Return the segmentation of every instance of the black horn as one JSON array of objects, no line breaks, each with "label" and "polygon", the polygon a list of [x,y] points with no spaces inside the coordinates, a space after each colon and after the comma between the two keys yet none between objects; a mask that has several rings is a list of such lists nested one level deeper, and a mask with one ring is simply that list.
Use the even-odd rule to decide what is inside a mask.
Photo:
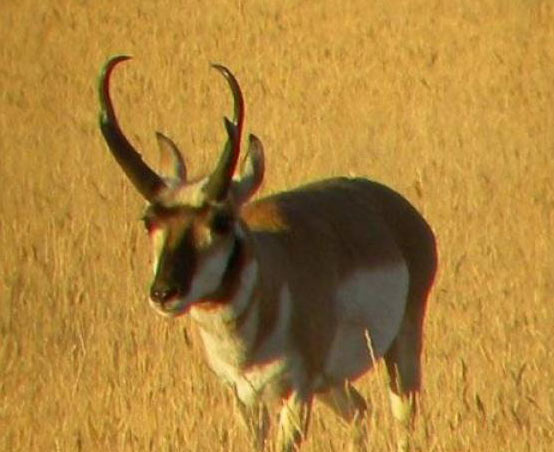
[{"label": "black horn", "polygon": [[100,128],[111,152],[120,166],[136,188],[147,201],[153,202],[158,194],[165,186],[164,182],[143,160],[141,156],[130,143],[123,133],[116,118],[109,91],[110,77],[113,70],[116,65],[131,58],[130,56],[123,55],[119,55],[110,58],[103,67],[99,79],[100,115]]},{"label": "black horn", "polygon": [[244,118],[244,102],[242,93],[239,85],[236,79],[230,71],[224,66],[217,64],[211,65],[224,76],[228,83],[233,95],[234,101],[234,117],[232,122],[225,116],[224,121],[225,127],[228,135],[228,139],[225,145],[216,168],[211,175],[205,187],[206,195],[208,199],[216,201],[222,201],[227,195],[237,163],[240,151],[240,143]]}]

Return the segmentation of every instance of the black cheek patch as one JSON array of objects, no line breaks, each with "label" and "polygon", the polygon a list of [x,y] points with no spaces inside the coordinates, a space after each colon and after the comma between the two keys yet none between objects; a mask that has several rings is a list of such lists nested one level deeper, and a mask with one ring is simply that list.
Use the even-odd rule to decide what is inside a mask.
[{"label": "black cheek patch", "polygon": [[165,244],[160,254],[152,287],[153,290],[161,290],[173,292],[177,296],[184,296],[189,292],[196,266],[197,256],[190,234],[185,234],[181,239],[174,244]]},{"label": "black cheek patch", "polygon": [[192,234],[190,233],[184,235],[184,236],[172,252],[172,266],[171,277],[175,284],[178,286],[181,293],[185,294],[189,291],[194,274],[196,270],[197,257],[197,253],[192,241]]}]

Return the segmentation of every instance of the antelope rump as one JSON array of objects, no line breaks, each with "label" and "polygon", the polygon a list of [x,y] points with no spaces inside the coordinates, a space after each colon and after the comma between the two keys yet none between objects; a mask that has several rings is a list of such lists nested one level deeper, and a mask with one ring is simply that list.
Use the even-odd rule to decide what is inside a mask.
[{"label": "antelope rump", "polygon": [[[163,315],[173,317],[189,313],[199,329],[209,367],[234,390],[241,415],[258,450],[266,445],[270,422],[269,406],[281,405],[276,435],[278,450],[295,450],[306,435],[314,396],[347,421],[363,429],[366,404],[351,382],[371,368],[375,359],[384,358],[389,376],[389,390],[393,414],[407,432],[415,414],[416,396],[421,386],[421,354],[426,301],[435,275],[437,260],[434,235],[426,221],[405,198],[384,185],[364,179],[334,178],[305,185],[295,189],[252,201],[264,175],[264,152],[259,138],[249,135],[247,152],[237,176],[235,171],[239,157],[245,105],[239,85],[227,67],[212,65],[226,78],[234,99],[234,119],[224,121],[228,138],[214,171],[204,179],[188,181],[183,156],[169,137],[156,133],[167,168],[159,175],[146,164],[120,129],[110,96],[110,76],[115,66],[130,57],[114,56],[102,67],[99,83],[101,131],[113,156],[148,204],[143,219],[154,250],[154,275],[149,296],[152,307]],[[406,447],[406,438],[399,439],[400,447]]]}]

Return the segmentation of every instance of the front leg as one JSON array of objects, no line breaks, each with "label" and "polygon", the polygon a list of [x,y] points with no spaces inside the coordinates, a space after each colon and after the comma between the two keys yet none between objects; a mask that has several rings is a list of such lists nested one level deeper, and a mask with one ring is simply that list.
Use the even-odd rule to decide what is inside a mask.
[{"label": "front leg", "polygon": [[235,393],[236,406],[240,414],[242,420],[253,446],[254,450],[261,452],[265,448],[267,436],[270,425],[270,419],[268,410],[264,402],[256,401],[250,405],[247,405],[242,402]]},{"label": "front leg", "polygon": [[293,391],[286,400],[280,412],[279,421],[279,427],[277,438],[277,451],[282,452],[291,452],[299,449],[300,444],[306,435],[311,413],[311,396],[306,396],[302,395],[297,391]]}]

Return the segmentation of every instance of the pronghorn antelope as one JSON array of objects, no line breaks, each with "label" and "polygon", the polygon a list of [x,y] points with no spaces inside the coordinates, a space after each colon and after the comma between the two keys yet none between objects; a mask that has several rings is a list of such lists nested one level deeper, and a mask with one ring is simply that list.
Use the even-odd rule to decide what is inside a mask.
[{"label": "pronghorn antelope", "polygon": [[408,201],[386,186],[364,179],[336,178],[317,182],[250,202],[264,176],[264,155],[261,140],[250,134],[248,151],[238,175],[233,177],[239,156],[244,114],[243,96],[235,77],[224,66],[212,65],[228,81],[234,100],[234,120],[224,119],[228,139],[215,169],[207,178],[187,182],[185,162],[175,144],[161,133],[156,136],[170,166],[162,177],[148,167],[120,129],[110,96],[110,76],[115,66],[130,57],[116,55],[103,66],[99,82],[101,131],[113,156],[148,204],[143,219],[154,248],[154,275],[149,296],[153,309],[170,318],[189,312],[198,327],[209,367],[234,390],[243,419],[257,448],[263,449],[269,427],[268,403],[281,402],[277,439],[278,450],[293,451],[305,436],[314,396],[329,406],[347,422],[362,425],[367,403],[350,383],[371,368],[374,359],[384,357],[390,380],[390,397],[394,416],[407,428],[411,423],[421,379],[420,360],[426,300],[437,268],[434,234],[424,219]]}]

